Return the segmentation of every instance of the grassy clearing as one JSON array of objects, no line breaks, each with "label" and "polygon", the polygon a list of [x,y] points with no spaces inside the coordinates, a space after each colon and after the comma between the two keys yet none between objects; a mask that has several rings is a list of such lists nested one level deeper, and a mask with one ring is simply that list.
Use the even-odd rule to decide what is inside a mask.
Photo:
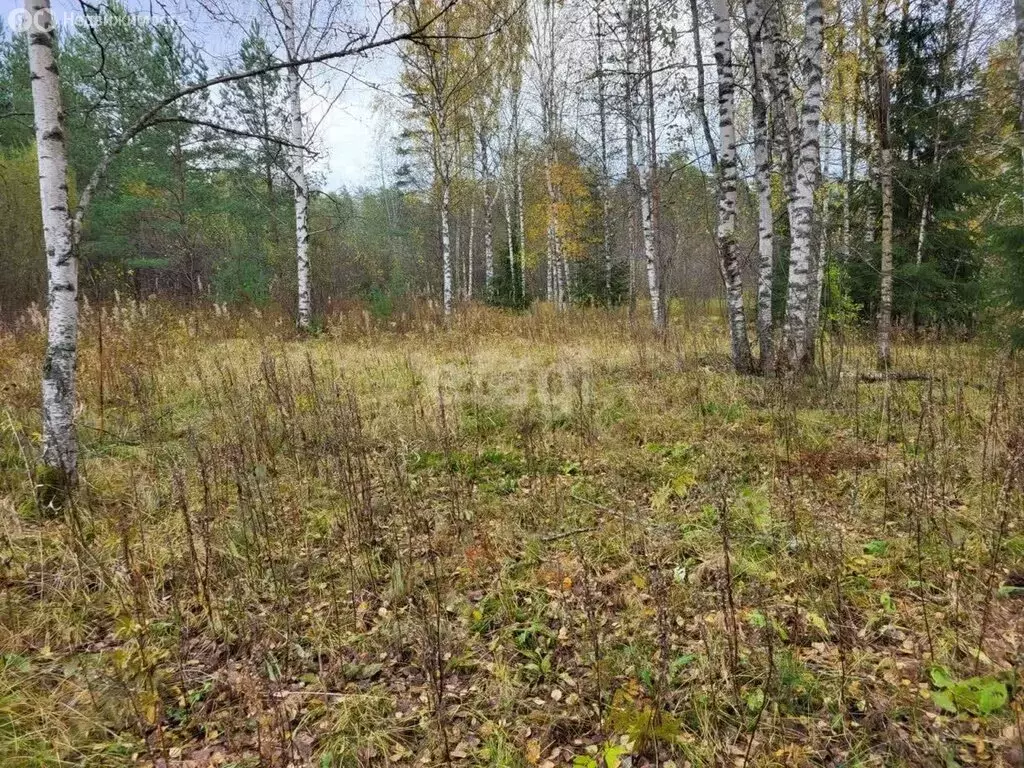
[{"label": "grassy clearing", "polygon": [[923,382],[861,382],[874,352],[858,340],[827,344],[823,377],[801,384],[730,374],[721,322],[690,311],[663,340],[621,315],[595,311],[519,316],[472,309],[444,331],[429,313],[379,321],[355,311],[315,339],[294,340],[282,319],[122,306],[106,313],[101,335],[96,309],[85,312],[81,374],[82,489],[75,507],[55,519],[32,494],[41,334],[32,323],[0,336],[3,430],[0,439],[0,765],[578,766],[1019,765],[1023,756],[1018,728],[1024,540],[1020,517],[1024,440],[1019,365],[980,345],[927,341],[899,346],[898,367],[932,375]]}]

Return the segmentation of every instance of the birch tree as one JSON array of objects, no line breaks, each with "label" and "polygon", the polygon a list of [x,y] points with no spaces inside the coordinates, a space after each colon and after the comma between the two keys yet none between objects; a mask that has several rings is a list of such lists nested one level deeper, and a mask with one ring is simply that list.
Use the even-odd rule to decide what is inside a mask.
[{"label": "birch tree", "polygon": [[560,198],[555,167],[558,162],[558,141],[561,135],[563,112],[566,100],[565,58],[559,58],[559,47],[563,42],[563,16],[561,7],[557,0],[537,0],[532,6],[530,16],[531,57],[538,88],[545,185],[547,196],[546,282],[547,299],[561,309],[569,302],[566,262],[561,240],[562,225],[559,219]]},{"label": "birch tree", "polygon": [[73,239],[69,202],[67,136],[59,72],[54,53],[55,31],[49,0],[26,0],[25,9],[28,14],[28,49],[39,174],[39,183],[48,279],[47,299],[48,331],[42,381],[43,460],[51,472],[50,484],[60,489],[74,486],[77,473],[77,442],[74,416],[75,410],[78,309],[78,261]]},{"label": "birch tree", "polygon": [[1024,206],[1024,0],[1015,0],[1015,29],[1017,64],[1017,94],[1019,111],[1018,116],[1018,127],[1019,133],[1018,140],[1020,145],[1022,182],[1022,188],[1021,199]]},{"label": "birch tree", "polygon": [[771,372],[775,366],[773,305],[774,285],[774,218],[771,183],[772,163],[769,117],[770,90],[767,73],[775,69],[774,41],[766,32],[767,17],[764,0],[745,0],[746,30],[750,56],[755,175],[758,204],[758,267],[756,324],[759,350],[759,363],[762,373]]},{"label": "birch tree", "polygon": [[510,288],[513,300],[524,300],[527,294],[526,275],[526,244],[522,167],[522,128],[521,121],[523,66],[528,51],[530,27],[525,11],[519,9],[505,21],[502,31],[501,52],[496,56],[502,64],[502,87],[497,91],[501,108],[498,112],[501,129],[501,173],[508,248],[508,261]]},{"label": "birch tree", "polygon": [[98,159],[80,192],[74,212],[69,210],[67,141],[65,115],[61,100],[61,79],[54,52],[55,39],[50,0],[26,0],[28,51],[38,161],[40,172],[40,193],[48,276],[48,338],[42,373],[43,460],[55,484],[73,487],[78,473],[75,426],[78,313],[78,271],[77,250],[82,236],[83,222],[114,161],[145,131],[168,122],[184,122],[241,137],[264,138],[238,128],[180,115],[168,115],[167,110],[183,100],[216,87],[291,68],[322,63],[367,54],[375,50],[409,40],[420,39],[454,7],[450,1],[397,35],[381,36],[382,24],[371,25],[364,31],[353,29],[349,40],[340,47],[283,62],[269,62],[184,85],[174,91],[156,97],[120,130],[101,144]]},{"label": "birch tree", "polygon": [[[402,80],[410,113],[420,127],[416,133],[424,154],[428,157],[433,175],[433,186],[438,206],[442,270],[442,298],[444,314],[449,317],[454,309],[454,285],[455,258],[451,246],[452,186],[460,167],[460,146],[466,135],[470,135],[470,109],[476,72],[472,48],[465,39],[473,36],[474,6],[465,2],[442,16],[437,39],[407,44],[402,50],[403,73]],[[434,0],[411,5],[404,8],[403,22],[410,30],[422,26],[424,18],[439,15],[442,7]]]},{"label": "birch tree", "polygon": [[[488,298],[492,295],[495,271],[494,256],[494,232],[493,209],[497,199],[495,164],[495,143],[505,88],[518,89],[520,76],[519,71],[523,45],[521,13],[514,13],[498,34],[477,36],[471,45],[474,71],[471,101],[472,128],[478,144],[480,161],[480,184],[483,192],[485,285]],[[476,14],[486,19],[489,12],[481,8]]]},{"label": "birch tree", "polygon": [[603,260],[605,300],[610,304],[612,296],[612,267],[610,201],[610,180],[608,138],[608,108],[605,39],[606,34],[602,0],[596,0],[595,7],[597,101],[599,132],[600,162],[600,191],[602,210],[602,239],[601,243]]},{"label": "birch tree", "polygon": [[308,248],[309,234],[307,218],[309,202],[309,189],[305,171],[305,150],[300,72],[296,62],[300,56],[298,45],[294,0],[281,0],[281,10],[283,18],[283,34],[285,50],[290,65],[286,71],[286,88],[288,96],[289,136],[292,145],[289,169],[289,177],[293,188],[295,208],[297,287],[297,322],[300,329],[309,330],[311,323],[310,269]]},{"label": "birch tree", "polygon": [[799,120],[799,144],[791,207],[791,235],[789,283],[784,334],[789,366],[795,370],[805,369],[812,360],[815,330],[809,322],[809,301],[816,300],[811,289],[817,269],[813,241],[815,195],[820,175],[820,147],[819,143],[822,91],[823,11],[820,0],[807,0],[805,8],[805,27],[801,53],[805,92]]},{"label": "birch tree", "polygon": [[737,179],[734,86],[732,59],[731,30],[731,15],[728,0],[712,0],[715,24],[714,50],[718,79],[719,148],[717,153],[718,215],[716,238],[721,269],[725,285],[733,365],[738,372],[748,372],[751,367],[750,349],[747,336],[743,297],[742,276],[735,237],[736,223]]},{"label": "birch tree", "polygon": [[891,361],[890,339],[892,316],[893,242],[893,172],[889,125],[889,101],[890,95],[889,74],[883,42],[885,19],[885,0],[879,0],[878,45],[876,52],[877,101],[875,106],[876,134],[878,145],[878,178],[881,191],[881,259],[877,341],[878,351],[878,363],[881,368],[887,368]]},{"label": "birch tree", "polygon": [[[637,1],[628,2],[626,13],[626,50],[625,55],[626,83],[625,106],[627,133],[631,134],[632,142],[627,141],[628,148],[634,148],[639,161],[631,165],[640,207],[640,217],[646,275],[653,325],[661,330],[666,324],[662,274],[657,235],[657,142],[654,110],[652,32],[649,1],[645,0],[642,9]],[[636,92],[642,87],[645,97],[642,101],[638,100]]]}]

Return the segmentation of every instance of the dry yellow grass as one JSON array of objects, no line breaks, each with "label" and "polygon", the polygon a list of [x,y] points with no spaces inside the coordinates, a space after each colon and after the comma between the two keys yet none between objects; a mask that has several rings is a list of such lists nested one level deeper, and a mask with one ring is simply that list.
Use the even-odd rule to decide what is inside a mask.
[{"label": "dry yellow grass", "polygon": [[618,754],[639,765],[854,765],[1019,764],[1018,701],[1022,566],[1019,365],[979,343],[905,340],[897,349],[897,366],[930,376],[915,382],[861,382],[874,350],[856,336],[825,343],[820,374],[800,383],[731,374],[720,320],[688,307],[664,339],[620,313],[595,310],[519,315],[470,308],[447,329],[426,309],[379,320],[359,311],[335,320],[316,338],[296,339],[283,318],[249,312],[181,312],[156,304],[107,308],[100,362],[98,312],[86,310],[80,368],[82,484],[74,506],[56,516],[38,508],[33,492],[41,338],[33,324],[0,335],[3,435],[0,439],[0,762],[4,765],[612,765]]}]

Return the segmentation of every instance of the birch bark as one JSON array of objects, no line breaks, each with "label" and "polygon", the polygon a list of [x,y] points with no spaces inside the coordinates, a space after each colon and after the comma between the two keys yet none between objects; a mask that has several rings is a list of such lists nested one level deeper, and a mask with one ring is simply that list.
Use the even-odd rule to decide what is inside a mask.
[{"label": "birch bark", "polygon": [[481,127],[480,139],[481,161],[481,168],[484,197],[484,250],[485,272],[485,294],[489,296],[492,289],[492,284],[494,276],[493,223],[493,212],[494,196],[492,186],[488,138]]},{"label": "birch bark", "polygon": [[601,163],[602,231],[602,246],[604,262],[604,276],[605,302],[610,304],[612,296],[612,265],[610,209],[610,182],[608,154],[607,105],[604,45],[604,21],[602,13],[602,0],[597,0],[596,11],[596,44],[597,66],[598,105]]},{"label": "birch bark", "polygon": [[[307,223],[309,194],[304,163],[304,144],[301,96],[301,83],[298,66],[292,65],[287,68],[286,81],[289,111],[289,138],[292,143],[289,174],[293,185],[295,207],[297,287],[297,322],[300,329],[309,330],[311,322],[310,267],[308,249],[309,236]],[[284,43],[289,62],[299,58],[296,44],[296,24],[293,0],[282,0],[281,4],[284,27]]]},{"label": "birch bark", "polygon": [[[476,224],[476,210],[475,205],[471,205],[468,238],[467,255],[465,269],[465,295],[467,300],[472,300],[474,291],[473,280],[475,256]],[[457,234],[455,252],[459,253],[458,240],[458,236]]]},{"label": "birch bark", "polygon": [[880,296],[878,322],[878,361],[880,367],[887,368],[891,361],[892,284],[893,262],[892,246],[893,226],[893,202],[891,149],[884,145],[880,149],[879,172],[881,191],[881,245]]},{"label": "birch bark", "polygon": [[[626,117],[628,125],[635,126],[635,137],[636,151],[642,167],[634,167],[637,194],[640,202],[640,217],[648,288],[651,305],[652,320],[655,328],[664,327],[664,317],[656,238],[656,226],[652,186],[654,167],[651,159],[655,148],[650,145],[650,129],[653,123],[643,107],[638,110],[634,95],[635,79],[627,75],[626,102]],[[627,8],[626,55],[626,69],[631,72],[634,68],[636,24],[634,4],[630,3]],[[653,108],[653,97],[648,100],[647,108]],[[645,29],[649,33],[649,12]],[[649,73],[645,70],[644,74],[645,82]]]},{"label": "birch bark", "polygon": [[755,179],[758,201],[758,241],[757,330],[760,370],[766,374],[775,368],[772,306],[774,274],[774,215],[771,202],[771,176],[772,164],[768,112],[770,100],[765,74],[775,68],[774,42],[765,33],[766,16],[761,0],[745,0],[747,35],[752,66],[752,100],[754,143]]},{"label": "birch bark", "polygon": [[446,317],[451,315],[453,310],[453,269],[450,238],[450,186],[447,180],[442,182],[440,214],[441,224],[441,241],[443,276],[443,299],[444,313]]},{"label": "birch bark", "polygon": [[876,48],[877,90],[877,103],[876,107],[878,151],[878,178],[881,191],[881,240],[880,293],[878,317],[878,363],[880,368],[887,368],[891,361],[892,283],[893,261],[893,169],[889,127],[890,80],[887,61],[881,35],[885,25],[885,0],[879,0],[878,11],[878,31],[880,36]]},{"label": "birch bark", "polygon": [[715,25],[714,53],[718,75],[719,148],[718,157],[718,221],[716,233],[722,275],[725,283],[733,365],[738,372],[748,372],[751,366],[750,349],[746,331],[741,268],[735,239],[737,186],[734,86],[731,41],[731,24],[729,0],[714,0],[713,7]]},{"label": "birch bark", "polygon": [[805,11],[805,28],[802,50],[804,79],[806,90],[800,114],[800,142],[791,213],[791,246],[785,334],[788,363],[792,369],[805,369],[810,362],[813,351],[813,339],[809,339],[809,313],[810,290],[816,268],[813,247],[814,194],[819,180],[820,147],[819,138],[822,92],[823,9],[820,0],[807,0]]},{"label": "birch bark", "polygon": [[[1015,0],[1015,34],[1017,46],[1018,81],[1017,88],[1019,107],[1018,127],[1020,134],[1018,138],[1020,145],[1022,168],[1022,182],[1024,182],[1024,0]],[[1022,205],[1024,205],[1024,184],[1022,184]]]},{"label": "birch bark", "polygon": [[40,194],[48,278],[48,336],[42,376],[43,456],[54,486],[72,487],[77,477],[77,441],[74,424],[78,311],[78,263],[72,236],[72,223],[69,208],[67,140],[64,111],[61,98],[59,73],[54,54],[54,27],[49,0],[26,0],[25,9],[30,19],[28,50],[40,187]]}]

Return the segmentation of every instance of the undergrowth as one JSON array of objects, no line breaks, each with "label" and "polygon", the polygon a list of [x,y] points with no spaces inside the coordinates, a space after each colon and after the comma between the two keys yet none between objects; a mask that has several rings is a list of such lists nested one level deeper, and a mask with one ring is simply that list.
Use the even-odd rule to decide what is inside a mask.
[{"label": "undergrowth", "polygon": [[854,766],[1021,765],[1019,672],[1024,546],[1020,515],[1024,442],[1019,364],[979,344],[904,339],[896,363],[922,381],[863,381],[874,351],[859,339],[833,339],[821,350],[821,369],[806,381],[741,377],[729,372],[724,324],[690,308],[662,338],[617,312],[466,310],[446,329],[430,311],[381,319],[360,311],[331,319],[317,338],[295,338],[284,317],[126,304],[84,310],[80,372],[81,482],[74,503],[58,510],[38,502],[38,389],[43,334],[38,316],[0,334],[0,522],[0,765],[114,765]]}]

